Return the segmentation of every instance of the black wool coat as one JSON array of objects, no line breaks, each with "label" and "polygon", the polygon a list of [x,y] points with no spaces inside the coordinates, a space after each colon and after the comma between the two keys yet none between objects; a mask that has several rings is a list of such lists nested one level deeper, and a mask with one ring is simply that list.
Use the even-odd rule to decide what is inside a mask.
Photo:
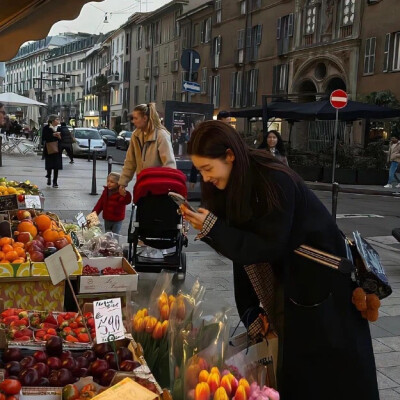
[{"label": "black wool coat", "polygon": [[[303,243],[342,257],[347,256],[343,236],[326,208],[301,179],[297,182],[284,172],[270,170],[265,167],[253,164],[249,176],[249,189],[246,193],[254,216],[239,226],[234,226],[219,217],[207,237],[202,239],[233,262],[234,274],[235,298],[240,316],[249,308],[258,306],[259,302],[242,265],[264,262],[271,263],[280,286],[283,290],[279,328],[279,338],[281,359],[278,377],[278,384],[282,400],[349,400],[360,399],[379,400],[374,356],[368,323],[356,309],[351,300],[355,286],[350,276],[320,265],[294,254],[293,250]],[[267,175],[278,185],[281,208],[270,212],[266,212],[264,179]]]},{"label": "black wool coat", "polygon": [[[52,169],[59,170],[63,168],[62,164],[61,141],[57,138],[53,136],[54,131],[52,129],[49,125],[44,126],[42,134],[43,138],[44,145],[45,167],[46,170]],[[58,142],[59,152],[54,154],[48,154],[46,147],[46,142]]]}]

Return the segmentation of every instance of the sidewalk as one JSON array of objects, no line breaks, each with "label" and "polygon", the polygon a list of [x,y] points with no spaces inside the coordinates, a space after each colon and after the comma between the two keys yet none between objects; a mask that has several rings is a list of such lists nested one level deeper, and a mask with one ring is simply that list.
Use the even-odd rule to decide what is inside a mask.
[{"label": "sidewalk", "polygon": [[[62,220],[72,220],[79,211],[89,213],[99,197],[105,183],[108,171],[107,161],[97,161],[96,184],[98,195],[90,195],[92,184],[92,163],[84,159],[75,159],[75,164],[69,164],[67,158],[63,158],[64,169],[59,174],[59,189],[47,188],[46,183],[44,163],[37,155],[3,155],[3,165],[0,169],[0,176],[21,181],[29,179],[32,183],[37,184],[42,190],[45,197],[45,210],[57,213]],[[371,326],[381,400],[400,399],[400,249],[400,245],[393,237],[393,243],[382,242],[379,238],[368,238],[380,254],[393,289],[393,294],[388,298],[383,300],[380,310],[380,318]],[[189,245],[186,250],[187,256],[187,283],[191,282],[197,277],[207,287],[206,296],[219,306],[224,304],[233,308],[232,324],[236,324],[238,320],[233,295],[233,286],[231,262],[218,254],[202,242],[194,242],[194,231],[189,231]],[[377,186],[356,186],[361,189],[386,192],[390,190]],[[127,232],[130,212],[127,207],[127,214],[122,229],[123,233]],[[115,164],[112,170],[117,172],[121,171],[121,166]],[[344,187],[355,188],[350,185],[340,185]],[[132,189],[131,183],[128,189]]]}]

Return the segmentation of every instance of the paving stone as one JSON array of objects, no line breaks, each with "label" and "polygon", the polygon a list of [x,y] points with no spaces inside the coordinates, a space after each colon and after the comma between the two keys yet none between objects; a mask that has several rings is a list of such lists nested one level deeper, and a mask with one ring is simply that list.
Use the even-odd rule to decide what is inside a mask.
[{"label": "paving stone", "polygon": [[392,389],[386,389],[384,390],[380,390],[379,392],[380,400],[399,400],[399,393]]},{"label": "paving stone", "polygon": [[381,342],[381,340],[376,339],[372,339],[373,349],[373,350],[375,354],[382,353],[392,352],[394,349]]},{"label": "paving stone", "polygon": [[[375,359],[377,368],[396,367],[398,367],[399,372],[400,372],[400,352],[393,352],[389,353],[381,353],[375,354]],[[400,380],[400,373],[397,378]]]},{"label": "paving stone", "polygon": [[400,385],[400,366],[395,366],[393,367],[383,367],[381,368],[377,367],[377,371],[378,371],[388,378],[397,383],[395,386],[397,386],[396,387]]},{"label": "paving stone", "polygon": [[390,332],[378,326],[373,323],[369,323],[370,327],[371,337],[374,338],[390,337],[394,335],[390,333]]},{"label": "paving stone", "polygon": [[389,378],[382,373],[380,369],[379,371],[378,369],[377,374],[378,387],[380,390],[385,389],[390,389],[398,387],[398,383]]},{"label": "paving stone", "polygon": [[380,343],[390,348],[393,351],[400,352],[400,337],[398,336],[394,336],[396,337],[386,337],[375,339],[373,340]]},{"label": "paving stone", "polygon": [[385,313],[386,315],[391,316],[400,316],[400,305],[383,305],[385,306],[381,306],[381,311]]},{"label": "paving stone", "polygon": [[374,324],[375,325],[391,333],[389,336],[400,336],[400,316],[392,316],[390,317],[383,317],[378,319]]}]

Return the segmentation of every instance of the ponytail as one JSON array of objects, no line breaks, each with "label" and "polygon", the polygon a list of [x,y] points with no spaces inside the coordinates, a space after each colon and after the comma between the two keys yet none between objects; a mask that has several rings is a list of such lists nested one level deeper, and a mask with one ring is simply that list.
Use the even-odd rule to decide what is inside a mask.
[{"label": "ponytail", "polygon": [[161,129],[163,127],[160,119],[156,109],[156,104],[154,103],[149,103],[147,104],[143,104],[137,105],[134,109],[134,111],[139,111],[142,115],[143,116],[148,116],[148,120],[146,132],[152,132],[157,129]]}]

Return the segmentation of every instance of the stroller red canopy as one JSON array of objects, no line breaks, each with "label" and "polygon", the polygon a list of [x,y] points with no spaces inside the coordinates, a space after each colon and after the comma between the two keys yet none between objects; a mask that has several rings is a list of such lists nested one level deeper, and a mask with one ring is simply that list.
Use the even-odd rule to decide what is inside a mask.
[{"label": "stroller red canopy", "polygon": [[154,167],[152,168],[148,168],[143,170],[138,174],[136,183],[133,192],[133,202],[136,204],[143,197],[149,194],[158,195],[168,194],[171,191],[178,193],[187,198],[186,175],[179,170],[167,167]]}]

